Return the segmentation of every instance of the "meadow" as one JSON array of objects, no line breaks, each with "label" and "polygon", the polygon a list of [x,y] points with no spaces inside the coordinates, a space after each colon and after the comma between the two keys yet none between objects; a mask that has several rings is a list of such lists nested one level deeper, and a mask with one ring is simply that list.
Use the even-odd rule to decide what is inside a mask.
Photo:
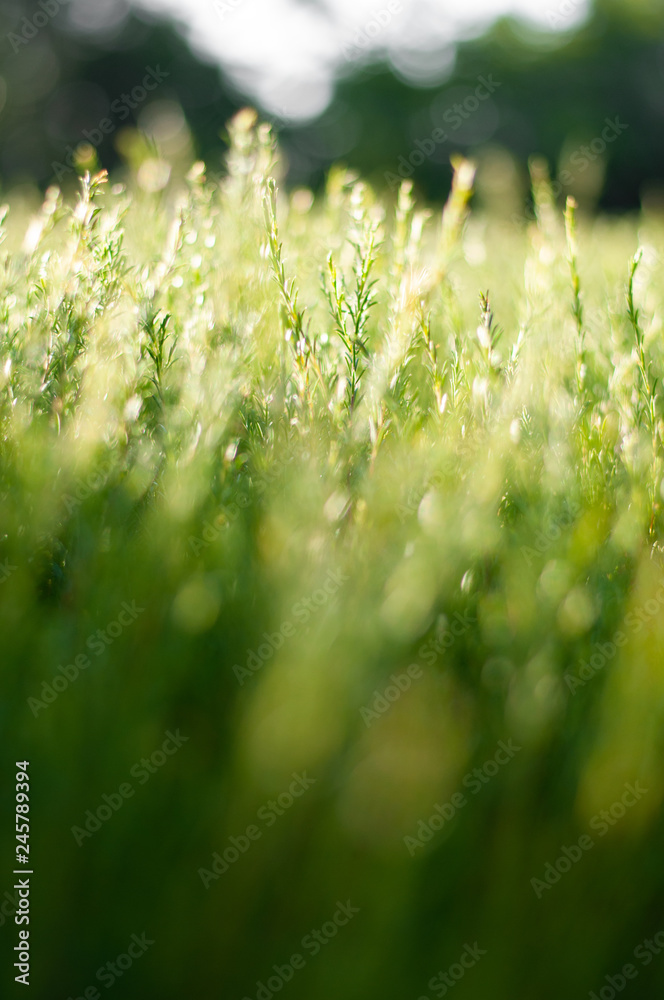
[{"label": "meadow", "polygon": [[[591,218],[556,203],[542,164],[532,163],[534,222],[489,216],[473,205],[474,166],[457,159],[452,192],[443,210],[420,205],[408,180],[387,200],[340,166],[331,171],[324,194],[282,190],[277,146],[268,127],[244,110],[231,123],[226,175],[217,181],[196,163],[183,181],[153,192],[88,173],[73,200],[52,187],[33,218],[4,214],[0,272],[0,625],[3,637],[4,770],[13,796],[13,761],[31,761],[32,995],[39,1000],[85,996],[247,998],[465,998],[654,997],[664,984],[662,823],[664,721],[662,504],[663,224],[657,215]],[[12,918],[12,822],[2,829],[6,870],[0,931],[6,972],[16,933]]]}]

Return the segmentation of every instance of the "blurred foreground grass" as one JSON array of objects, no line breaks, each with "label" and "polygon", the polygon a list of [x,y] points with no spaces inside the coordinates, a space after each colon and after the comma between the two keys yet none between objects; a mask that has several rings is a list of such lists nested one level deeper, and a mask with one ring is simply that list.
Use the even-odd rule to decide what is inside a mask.
[{"label": "blurred foreground grass", "polygon": [[[474,169],[461,161],[442,220],[415,205],[405,183],[394,211],[341,169],[333,172],[320,204],[303,190],[282,197],[268,180],[275,156],[270,133],[245,111],[232,122],[227,178],[213,185],[197,164],[180,192],[132,196],[100,175],[85,179],[77,205],[65,207],[54,189],[29,227],[8,217],[0,305],[2,716],[7,784],[13,794],[13,760],[31,759],[33,997],[64,1000],[112,987],[120,997],[216,997],[417,998],[445,995],[466,945],[486,952],[452,982],[456,998],[560,998],[613,990],[606,979],[632,960],[638,972],[630,996],[655,997],[664,982],[664,957],[632,958],[640,943],[664,930],[662,836],[664,714],[662,516],[662,225],[656,218],[577,223],[571,203],[563,220],[540,171],[533,169],[537,224],[518,226],[467,214]],[[105,966],[128,948],[133,933],[154,942],[119,976]],[[6,889],[11,890],[13,822],[3,826]],[[7,918],[1,929],[6,978],[17,930]],[[359,910],[342,926],[332,918],[349,902]]]}]

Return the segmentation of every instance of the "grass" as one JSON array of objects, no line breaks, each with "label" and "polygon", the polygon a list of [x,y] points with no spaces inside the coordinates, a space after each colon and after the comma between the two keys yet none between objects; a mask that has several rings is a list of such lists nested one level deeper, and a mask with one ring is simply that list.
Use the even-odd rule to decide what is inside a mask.
[{"label": "grass", "polygon": [[[152,195],[87,174],[73,205],[52,188],[30,226],[9,211],[0,277],[0,475],[4,726],[10,758],[32,760],[34,996],[79,996],[136,932],[157,942],[122,980],[122,996],[250,996],[347,897],[361,909],[341,941],[328,943],[288,984],[289,996],[416,997],[475,940],[487,953],[457,987],[463,997],[549,998],[597,991],[642,940],[660,930],[664,704],[662,580],[662,225],[658,218],[579,220],[574,202],[559,210],[540,164],[532,164],[536,224],[520,227],[470,210],[475,168],[460,159],[444,212],[419,206],[405,181],[394,206],[340,167],[332,171],[323,197],[277,190],[278,155],[270,131],[245,110],[231,124],[226,177],[214,183],[197,163],[182,184]],[[537,895],[532,882],[637,780],[649,791],[568,874]],[[316,782],[217,882],[199,875],[304,769]],[[178,727],[189,741],[81,845],[71,833]],[[454,818],[413,852],[405,843],[508,738],[522,748]],[[657,960],[639,972],[638,996],[654,996],[664,970]],[[405,673],[413,682],[384,709],[384,691]],[[123,601],[143,609],[117,633]]]}]

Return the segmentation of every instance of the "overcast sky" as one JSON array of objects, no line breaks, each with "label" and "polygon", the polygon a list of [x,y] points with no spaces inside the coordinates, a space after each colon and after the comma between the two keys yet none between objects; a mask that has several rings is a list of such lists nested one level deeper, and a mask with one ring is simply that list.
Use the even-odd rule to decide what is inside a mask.
[{"label": "overcast sky", "polygon": [[[443,79],[451,61],[454,40],[477,30],[505,12],[517,13],[545,28],[555,24],[560,31],[572,28],[585,16],[588,0],[133,0],[134,5],[169,14],[178,22],[195,51],[220,63],[245,92],[257,98],[267,110],[284,117],[312,117],[324,109],[330,99],[334,75],[366,58],[368,52],[383,51],[408,81],[432,82]],[[124,0],[79,0],[73,5],[81,19],[104,16]],[[440,50],[448,45],[448,58]]]}]

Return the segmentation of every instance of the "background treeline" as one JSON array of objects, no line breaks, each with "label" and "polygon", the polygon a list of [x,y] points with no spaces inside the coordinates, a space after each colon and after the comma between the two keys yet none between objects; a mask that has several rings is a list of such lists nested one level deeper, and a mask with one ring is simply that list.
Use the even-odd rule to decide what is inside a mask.
[{"label": "background treeline", "polygon": [[[644,195],[655,201],[664,175],[664,7],[654,0],[625,3],[620,0],[596,0],[591,19],[578,29],[552,34],[536,31],[508,18],[498,22],[485,35],[460,44],[451,78],[436,87],[411,87],[386,64],[353,59],[338,82],[332,104],[320,118],[304,127],[279,126],[282,146],[288,154],[290,183],[319,185],[331,163],[339,159],[384,186],[384,172],[394,170],[443,120],[448,109],[472,93],[480,75],[500,82],[497,92],[414,171],[415,182],[426,198],[441,199],[450,185],[449,155],[456,150],[481,156],[486,149],[510,151],[525,185],[525,162],[533,152],[547,156],[554,174],[569,167],[569,155],[602,134],[607,116],[630,127],[584,170],[578,166],[565,186],[583,202],[621,209],[636,207]],[[138,84],[150,64],[167,68],[169,75],[156,96],[180,103],[192,138],[186,153],[203,157],[213,169],[221,164],[224,124],[236,109],[254,99],[235,90],[214,65],[199,63],[173,24],[133,13],[105,34],[75,33],[64,7],[29,39],[25,39],[25,20],[44,8],[19,1],[0,13],[1,74],[0,85],[0,177],[5,185],[32,178],[44,186],[58,176],[56,167],[108,113],[111,103]],[[102,165],[111,167],[149,152],[127,141],[126,125],[138,122],[141,106],[122,125],[117,121],[96,152]],[[552,6],[560,30],[574,20]]]}]

